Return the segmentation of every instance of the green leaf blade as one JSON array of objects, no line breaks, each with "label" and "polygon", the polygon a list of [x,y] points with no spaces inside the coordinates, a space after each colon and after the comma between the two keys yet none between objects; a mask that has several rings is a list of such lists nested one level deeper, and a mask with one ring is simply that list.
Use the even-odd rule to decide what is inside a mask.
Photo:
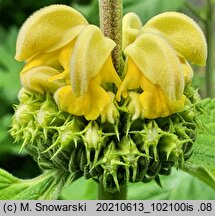
[{"label": "green leaf blade", "polygon": [[200,117],[202,122],[206,128],[206,132],[201,130],[197,131],[197,138],[195,144],[195,148],[192,156],[185,165],[183,169],[185,171],[192,175],[197,177],[203,181],[215,190],[215,99],[207,99],[203,100],[202,104],[208,114],[209,115],[203,115]]},{"label": "green leaf blade", "polygon": [[7,172],[1,169],[0,170],[0,200],[44,200],[57,199],[60,192],[66,182],[67,178],[69,177],[69,173],[63,173],[59,171],[55,170],[46,171],[41,175],[33,179],[29,180],[21,180],[13,176]]},{"label": "green leaf blade", "polygon": [[183,169],[185,171],[192,175],[197,177],[203,181],[215,190],[215,177],[212,172],[208,171],[206,167],[195,165],[190,163],[186,163]]}]

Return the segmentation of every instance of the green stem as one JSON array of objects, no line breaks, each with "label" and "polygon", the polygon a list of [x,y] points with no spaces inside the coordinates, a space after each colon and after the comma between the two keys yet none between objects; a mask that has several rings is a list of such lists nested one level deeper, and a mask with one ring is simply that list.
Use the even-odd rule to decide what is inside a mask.
[{"label": "green stem", "polygon": [[[116,43],[116,47],[114,49],[112,53],[112,56],[113,64],[118,74],[121,75],[122,73],[123,68],[122,51],[122,0],[99,0],[100,25],[101,29],[106,37],[110,38],[111,39]],[[116,192],[109,192],[105,190],[102,183],[99,183],[98,188],[99,186],[99,199],[106,200],[124,200],[126,199],[127,191],[127,185],[120,186],[120,191]]]},{"label": "green stem", "polygon": [[102,183],[99,183],[99,199],[102,200],[126,200],[127,192],[127,185],[120,186],[120,191],[118,192],[111,192],[105,191],[105,190]]},{"label": "green stem", "polygon": [[213,5],[211,1],[212,0],[207,0],[207,6],[206,4],[207,10],[207,18],[205,22],[206,40],[207,40],[208,48],[208,54],[206,68],[206,96],[209,97],[213,97],[213,59],[213,11],[214,13]]},{"label": "green stem", "polygon": [[113,51],[112,56],[113,64],[118,74],[122,74],[122,0],[99,0],[99,4],[100,22],[100,26],[105,36],[113,40],[116,44],[116,46]]}]

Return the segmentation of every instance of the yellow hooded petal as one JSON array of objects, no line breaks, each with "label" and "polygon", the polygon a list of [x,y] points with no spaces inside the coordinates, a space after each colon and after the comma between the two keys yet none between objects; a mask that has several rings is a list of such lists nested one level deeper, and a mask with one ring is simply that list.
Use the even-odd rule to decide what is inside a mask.
[{"label": "yellow hooded petal", "polygon": [[21,61],[25,60],[40,52],[48,52],[53,51],[65,45],[74,39],[87,24],[88,24],[84,17],[77,11],[70,7],[65,5],[50,5],[39,10],[29,17],[23,25],[19,33],[16,46],[16,54],[15,56],[16,60]]},{"label": "yellow hooded petal", "polygon": [[[153,33],[144,33],[135,40],[135,42],[128,46],[124,51],[128,58],[132,60],[146,78],[155,85],[159,86],[169,99],[173,100],[177,100],[181,98],[184,90],[184,79],[182,69],[178,57],[176,53],[170,45],[160,36]],[[132,63],[128,61],[128,66],[132,67]],[[138,77],[134,79],[139,79]]]},{"label": "yellow hooded petal", "polygon": [[141,20],[139,18],[135,13],[130,12],[125,15],[124,16],[122,22],[122,48],[123,50],[129,45],[134,42],[139,33],[142,26]]},{"label": "yellow hooded petal", "polygon": [[193,63],[201,65],[205,65],[207,56],[207,46],[206,41],[204,35],[202,31],[195,21],[187,16],[181,13],[175,12],[165,12],[154,17],[147,22],[143,27],[141,31],[143,32],[155,32],[162,35],[173,47],[176,50],[189,61]]},{"label": "yellow hooded petal", "polygon": [[87,92],[90,79],[91,79],[100,73],[103,66],[107,60],[111,53],[111,52],[115,46],[115,44],[110,38],[104,37],[101,31],[97,26],[89,25],[83,29],[79,35],[75,44],[70,63],[70,76],[72,88],[76,96],[83,96]]},{"label": "yellow hooded petal", "polygon": [[48,91],[49,92],[53,93],[54,92],[59,88],[63,86],[63,83],[58,81],[55,81],[51,83],[47,81],[50,77],[55,75],[59,73],[58,71],[53,68],[46,66],[39,66],[31,69],[22,73],[20,77],[21,79],[22,85],[28,90],[37,92],[43,94]]},{"label": "yellow hooded petal", "polygon": [[98,81],[94,79],[90,82],[89,86],[90,85],[88,92],[83,95],[84,96],[76,97],[71,87],[72,86],[66,86],[59,89],[58,89],[54,95],[55,100],[59,107],[63,110],[71,114],[76,115],[84,115],[84,117],[88,120],[94,120],[98,118],[98,117],[102,112],[105,106],[106,107],[110,102],[110,97],[108,93],[102,88],[98,85],[96,84]]},{"label": "yellow hooded petal", "polygon": [[144,74],[130,58],[128,61],[128,68],[126,76],[121,85],[117,93],[117,100],[120,95],[124,90],[129,89],[134,89],[140,86],[143,91],[141,94],[137,93],[133,93],[129,92],[129,96],[130,100],[128,107],[128,111],[133,115],[132,119],[135,119],[141,117],[152,119],[160,117],[164,117],[183,110],[185,100],[185,96],[183,95],[178,99],[172,100],[167,96],[158,84],[153,84]]}]

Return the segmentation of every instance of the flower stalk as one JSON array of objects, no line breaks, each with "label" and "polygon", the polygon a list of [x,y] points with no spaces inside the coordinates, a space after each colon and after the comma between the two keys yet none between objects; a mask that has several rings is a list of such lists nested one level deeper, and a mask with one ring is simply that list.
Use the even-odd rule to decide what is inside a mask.
[{"label": "flower stalk", "polygon": [[[122,4],[122,0],[99,0],[100,25],[100,27],[105,36],[113,40],[116,44],[116,46],[113,51],[112,54],[113,65],[120,76],[122,73],[123,68],[122,51],[122,17],[123,13]],[[121,186],[120,191],[115,193],[111,192],[105,191],[103,184],[99,183],[99,199],[102,200],[124,200],[126,199],[127,191],[127,186],[125,185]]]},{"label": "flower stalk", "polygon": [[119,75],[122,73],[122,22],[122,0],[99,0],[99,4],[100,22],[100,27],[103,32],[105,36],[113,40],[116,44],[116,46],[113,51],[112,56],[113,63],[115,68]]},{"label": "flower stalk", "polygon": [[126,200],[127,194],[127,185],[124,185],[120,186],[120,191],[113,192],[109,192],[105,190],[102,183],[99,183],[99,200]]}]

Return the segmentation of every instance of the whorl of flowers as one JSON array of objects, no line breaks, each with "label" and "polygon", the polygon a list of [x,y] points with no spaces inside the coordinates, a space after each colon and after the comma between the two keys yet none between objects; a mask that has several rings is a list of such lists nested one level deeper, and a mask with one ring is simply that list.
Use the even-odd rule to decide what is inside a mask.
[{"label": "whorl of flowers", "polygon": [[133,13],[128,13],[123,17],[122,36],[123,57],[125,61],[123,75],[119,75],[113,65],[111,54],[116,45],[114,41],[104,36],[99,27],[90,24],[79,12],[68,6],[62,5],[52,5],[35,12],[23,25],[18,35],[15,59],[19,61],[25,61],[25,65],[20,74],[22,86],[19,95],[20,104],[16,106],[11,132],[16,141],[21,141],[25,147],[43,169],[57,167],[76,174],[78,178],[83,175],[87,178],[92,178],[102,183],[105,189],[111,191],[119,190],[120,186],[129,181],[134,182],[140,181],[147,182],[154,179],[159,184],[159,174],[169,175],[173,166],[179,167],[183,166],[184,161],[189,158],[195,138],[195,128],[199,125],[198,116],[201,111],[198,94],[192,87],[193,71],[189,63],[204,65],[207,57],[207,48],[204,36],[198,25],[190,18],[183,14],[175,12],[166,12],[152,18],[143,26],[138,16]]}]

